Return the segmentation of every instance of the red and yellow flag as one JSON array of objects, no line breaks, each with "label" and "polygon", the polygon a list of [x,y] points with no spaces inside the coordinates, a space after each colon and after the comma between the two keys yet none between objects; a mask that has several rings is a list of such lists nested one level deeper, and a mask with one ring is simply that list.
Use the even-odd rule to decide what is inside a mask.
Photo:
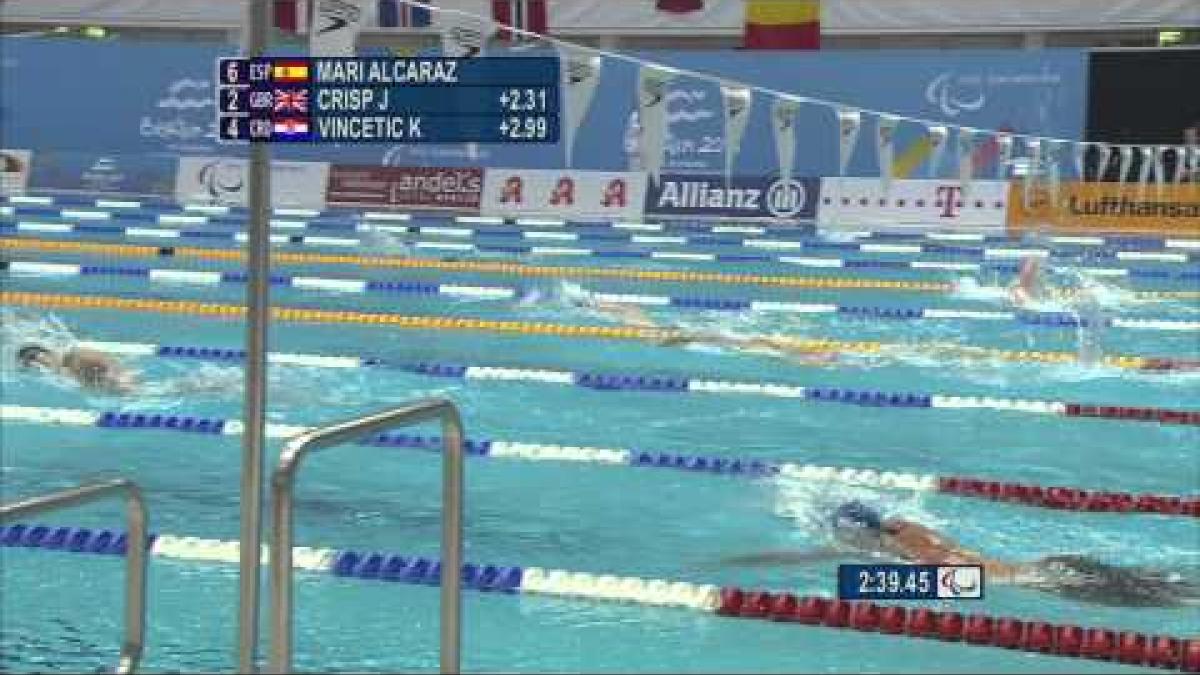
[{"label": "red and yellow flag", "polygon": [[748,49],[820,49],[820,0],[746,0],[746,16],[744,38],[744,47]]}]

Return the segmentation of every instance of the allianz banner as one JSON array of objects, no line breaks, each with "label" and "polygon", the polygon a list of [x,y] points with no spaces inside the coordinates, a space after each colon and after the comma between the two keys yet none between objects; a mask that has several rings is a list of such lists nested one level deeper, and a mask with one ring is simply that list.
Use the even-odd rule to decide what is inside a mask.
[{"label": "allianz banner", "polygon": [[635,220],[641,218],[646,186],[646,174],[639,172],[604,172],[568,170],[488,169],[484,173],[483,215],[507,217],[532,216],[546,216],[564,219],[586,219]]},{"label": "allianz banner", "polygon": [[1009,232],[1017,234],[1033,231],[1047,231],[1069,233],[1121,233],[1200,237],[1200,184],[1137,184],[1074,182],[1061,184],[1056,193],[1044,188],[1032,189],[1027,203],[1021,182],[1014,181],[1010,189]]},{"label": "allianz banner", "polygon": [[886,184],[878,178],[824,178],[822,182],[822,193],[818,222],[822,230],[874,228],[881,229],[919,229],[923,230],[968,229],[972,231],[1002,232],[1005,227],[1009,196],[1007,181],[977,180],[966,185],[954,179],[894,179]]},{"label": "allianz banner", "polygon": [[646,193],[646,215],[712,218],[765,219],[784,221],[810,221],[816,217],[820,188],[820,179],[792,179],[786,185],[781,178],[769,176],[755,177],[735,176],[728,180],[722,175],[663,174],[658,182],[651,180]]}]

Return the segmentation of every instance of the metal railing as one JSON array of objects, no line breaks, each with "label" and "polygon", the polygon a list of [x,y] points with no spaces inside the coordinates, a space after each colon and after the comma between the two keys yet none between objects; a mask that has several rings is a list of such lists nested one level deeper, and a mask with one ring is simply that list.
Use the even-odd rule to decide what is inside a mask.
[{"label": "metal railing", "polygon": [[388,429],[415,424],[437,418],[442,422],[443,462],[443,505],[440,643],[440,664],[442,673],[459,673],[460,664],[461,630],[462,504],[463,478],[463,427],[459,413],[453,403],[444,399],[427,399],[394,409],[332,425],[301,434],[286,444],[271,480],[272,498],[272,528],[269,551],[271,595],[269,668],[272,673],[286,673],[291,671],[293,648],[293,571],[292,564],[294,483],[301,462],[310,452],[353,441]]},{"label": "metal railing", "polygon": [[108,481],[84,485],[54,493],[0,506],[0,523],[73,506],[85,504],[111,497],[118,493],[125,493],[128,519],[125,588],[125,636],[116,673],[134,673],[142,657],[145,632],[147,561],[147,517],[145,504],[140,490],[135,483],[126,479],[117,479]]}]

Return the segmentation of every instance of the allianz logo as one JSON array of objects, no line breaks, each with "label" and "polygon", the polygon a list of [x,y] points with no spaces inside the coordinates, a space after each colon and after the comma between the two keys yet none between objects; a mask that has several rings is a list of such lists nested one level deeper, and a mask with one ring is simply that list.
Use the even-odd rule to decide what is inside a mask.
[{"label": "allianz logo", "polygon": [[684,180],[663,180],[657,203],[659,209],[717,209],[761,213],[765,211],[778,218],[796,217],[803,209],[807,201],[806,189],[800,181],[793,179],[785,184],[780,178],[773,181],[767,188],[731,186],[719,179],[714,180],[706,179]]}]

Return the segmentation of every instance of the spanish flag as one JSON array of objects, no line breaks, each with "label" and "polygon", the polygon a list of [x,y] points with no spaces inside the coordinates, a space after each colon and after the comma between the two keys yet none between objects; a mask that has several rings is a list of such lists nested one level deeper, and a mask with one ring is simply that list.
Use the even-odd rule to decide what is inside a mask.
[{"label": "spanish flag", "polygon": [[309,78],[309,68],[306,62],[300,61],[275,61],[272,65],[272,81],[276,83],[300,83],[307,82]]},{"label": "spanish flag", "polygon": [[820,49],[820,0],[746,0],[746,16],[744,38],[744,47],[748,49]]}]

